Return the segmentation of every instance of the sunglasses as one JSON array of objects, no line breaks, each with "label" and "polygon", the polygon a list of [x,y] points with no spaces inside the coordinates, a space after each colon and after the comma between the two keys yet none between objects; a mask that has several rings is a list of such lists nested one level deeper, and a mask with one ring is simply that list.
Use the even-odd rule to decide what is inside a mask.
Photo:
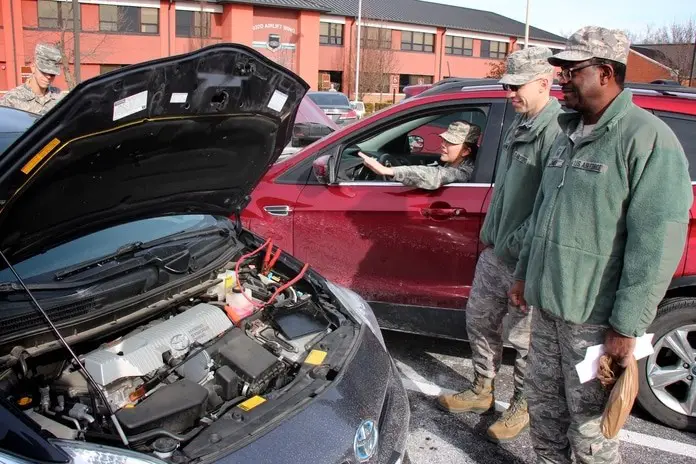
[{"label": "sunglasses", "polygon": [[534,80],[521,85],[503,84],[503,88],[505,91],[509,91],[516,92],[524,86],[537,81],[541,79],[536,79]]}]

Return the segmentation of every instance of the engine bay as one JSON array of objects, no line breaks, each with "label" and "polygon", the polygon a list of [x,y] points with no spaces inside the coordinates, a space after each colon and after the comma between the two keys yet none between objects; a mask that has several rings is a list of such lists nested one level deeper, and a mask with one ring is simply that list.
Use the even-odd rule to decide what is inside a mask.
[{"label": "engine bay", "polygon": [[[130,447],[176,463],[188,462],[205,455],[221,434],[214,425],[225,420],[235,425],[225,425],[225,436],[231,437],[254,419],[250,415],[281,401],[285,393],[299,389],[318,379],[329,383],[340,367],[334,360],[347,353],[352,338],[345,335],[355,329],[325,294],[318,294],[303,279],[307,266],[291,280],[285,266],[274,267],[282,251],[272,254],[272,243],[266,242],[266,255],[261,255],[262,247],[229,264],[184,304],[177,303],[136,326],[75,350],[81,364],[95,382],[98,392],[77,363],[63,351],[25,360],[0,373],[0,390],[5,398],[56,438],[81,440],[118,446],[125,436]],[[117,420],[109,420],[112,413]]]}]

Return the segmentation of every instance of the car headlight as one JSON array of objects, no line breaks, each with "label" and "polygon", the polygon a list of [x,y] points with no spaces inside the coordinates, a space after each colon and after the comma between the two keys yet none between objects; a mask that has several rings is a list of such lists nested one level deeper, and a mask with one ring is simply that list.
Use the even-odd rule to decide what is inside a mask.
[{"label": "car headlight", "polygon": [[373,311],[369,305],[360,295],[349,289],[330,282],[327,283],[331,291],[336,297],[351,314],[362,323],[368,326],[380,342],[383,347],[387,350],[379,325]]},{"label": "car headlight", "polygon": [[122,449],[101,445],[78,441],[62,440],[51,440],[51,443],[59,448],[69,455],[73,464],[167,464],[155,457],[125,449]]}]

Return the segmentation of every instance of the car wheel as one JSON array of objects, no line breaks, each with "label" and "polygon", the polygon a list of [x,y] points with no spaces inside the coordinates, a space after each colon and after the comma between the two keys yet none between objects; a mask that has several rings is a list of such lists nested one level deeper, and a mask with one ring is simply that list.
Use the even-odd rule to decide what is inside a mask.
[{"label": "car wheel", "polygon": [[657,420],[672,428],[689,431],[696,431],[696,298],[671,298],[663,301],[658,310],[658,315],[648,331],[654,334],[653,340],[654,354],[639,361],[639,389],[638,400],[642,407]]}]

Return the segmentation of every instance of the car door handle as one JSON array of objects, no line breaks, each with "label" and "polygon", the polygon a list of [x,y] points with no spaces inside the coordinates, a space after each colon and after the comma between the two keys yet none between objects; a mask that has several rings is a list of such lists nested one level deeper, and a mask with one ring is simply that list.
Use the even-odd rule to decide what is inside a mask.
[{"label": "car door handle", "polygon": [[273,205],[269,206],[266,206],[262,209],[270,215],[275,216],[289,216],[292,211],[292,207],[285,205]]},{"label": "car door handle", "polygon": [[460,208],[423,208],[421,210],[423,217],[442,218],[446,218],[457,217],[465,215],[466,211]]}]

